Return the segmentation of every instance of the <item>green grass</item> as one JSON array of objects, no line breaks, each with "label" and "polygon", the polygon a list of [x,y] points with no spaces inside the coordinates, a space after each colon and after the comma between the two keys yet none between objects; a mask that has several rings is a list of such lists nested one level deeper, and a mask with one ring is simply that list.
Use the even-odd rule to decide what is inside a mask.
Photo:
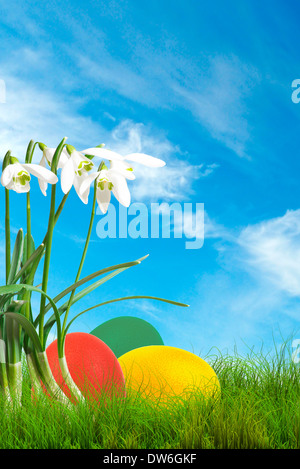
[{"label": "green grass", "polygon": [[273,358],[251,354],[246,359],[237,355],[225,356],[219,353],[205,358],[215,370],[220,381],[222,391],[220,399],[216,402],[204,402],[199,395],[193,402],[172,402],[168,408],[148,402],[138,395],[129,395],[126,399],[102,402],[96,406],[86,405],[78,405],[68,409],[43,397],[32,403],[29,383],[25,375],[24,385],[23,406],[19,409],[7,409],[3,402],[0,402],[0,449],[198,449],[202,448],[209,449],[300,449],[300,364],[294,364],[290,358],[284,358],[284,354],[278,352]]}]

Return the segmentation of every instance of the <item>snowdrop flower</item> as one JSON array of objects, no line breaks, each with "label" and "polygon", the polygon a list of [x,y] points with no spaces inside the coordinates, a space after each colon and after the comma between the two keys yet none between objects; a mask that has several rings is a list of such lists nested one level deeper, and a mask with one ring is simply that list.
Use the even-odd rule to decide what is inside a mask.
[{"label": "snowdrop flower", "polygon": [[127,163],[127,161],[132,161],[143,165],[149,167],[163,167],[166,163],[162,160],[146,154],[142,153],[133,153],[123,156],[113,151],[106,149],[102,147],[98,147],[94,148],[88,148],[80,153],[88,154],[99,157],[99,158],[106,159],[113,162],[121,167],[122,163]]},{"label": "snowdrop flower", "polygon": [[[57,148],[49,148],[44,144],[39,142],[39,146],[43,153],[42,158],[39,164],[43,166],[44,167],[46,167],[46,161],[51,168],[51,166],[53,157],[55,153],[56,149]],[[61,169],[66,163],[68,160],[69,155],[68,154],[65,148],[63,148],[58,162],[57,169]]]},{"label": "snowdrop flower", "polygon": [[[31,174],[37,177],[39,181],[48,184],[56,184],[58,180],[57,176],[49,170],[39,165],[35,164],[22,164],[15,158],[11,158],[12,163],[6,166],[2,174],[1,179],[1,184],[8,189],[13,190],[18,193],[24,193],[30,191],[30,186]],[[42,190],[43,194],[46,195],[45,190]]]},{"label": "snowdrop flower", "polygon": [[[132,161],[143,165],[149,167],[156,168],[165,166],[166,163],[162,160],[143,153],[133,153],[123,156],[117,153],[110,150],[104,149],[103,146],[94,148],[90,148],[82,151],[82,153],[88,154],[110,160],[110,174],[118,174],[129,180],[135,180],[134,170],[133,166],[127,161]],[[87,182],[90,181],[90,184],[94,179],[92,175],[87,181],[84,187],[86,187]]]},{"label": "snowdrop flower", "polygon": [[[47,162],[50,167],[51,167],[53,157],[56,150],[56,148],[49,148],[44,144],[39,142],[39,146],[43,153],[41,160],[39,164],[41,166],[45,168],[47,168]],[[57,168],[60,169],[65,165],[68,160],[68,154],[65,148],[63,148],[63,149],[58,162]],[[47,181],[40,179],[38,180],[40,188],[43,194],[46,195],[46,193],[48,185]]]},{"label": "snowdrop flower", "polygon": [[105,149],[101,148],[90,148],[82,151],[84,153],[89,154],[110,160],[110,166],[109,170],[104,164],[101,171],[88,175],[82,184],[80,189],[80,193],[87,203],[91,183],[97,179],[96,194],[98,204],[102,212],[106,213],[109,204],[111,199],[111,191],[120,203],[126,207],[130,205],[131,198],[126,179],[131,180],[135,179],[134,171],[132,165],[127,160],[139,163],[149,167],[162,167],[166,164],[163,160],[141,153],[133,153],[124,157],[117,153]]},{"label": "snowdrop flower", "polygon": [[61,176],[61,183],[62,191],[66,194],[68,193],[73,185],[78,195],[83,202],[87,204],[88,191],[80,191],[80,187],[87,177],[89,172],[94,166],[93,162],[75,149],[75,148],[67,144],[67,149],[70,155],[65,163],[62,167]]},{"label": "snowdrop flower", "polygon": [[106,214],[111,198],[111,191],[122,206],[129,207],[131,198],[127,184],[126,179],[123,175],[112,169],[108,169],[106,165],[103,165],[101,170],[90,174],[86,178],[83,182],[80,189],[81,192],[84,196],[87,204],[88,195],[91,183],[96,180],[96,196],[99,207],[102,212]]}]

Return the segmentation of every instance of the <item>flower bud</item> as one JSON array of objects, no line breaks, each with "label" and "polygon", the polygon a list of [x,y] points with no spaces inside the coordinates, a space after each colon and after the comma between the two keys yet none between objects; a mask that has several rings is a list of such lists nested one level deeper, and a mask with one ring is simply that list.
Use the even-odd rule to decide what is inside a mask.
[{"label": "flower bud", "polygon": [[48,146],[41,142],[38,142],[38,147],[39,145],[40,150],[44,152],[44,151],[47,147]]}]

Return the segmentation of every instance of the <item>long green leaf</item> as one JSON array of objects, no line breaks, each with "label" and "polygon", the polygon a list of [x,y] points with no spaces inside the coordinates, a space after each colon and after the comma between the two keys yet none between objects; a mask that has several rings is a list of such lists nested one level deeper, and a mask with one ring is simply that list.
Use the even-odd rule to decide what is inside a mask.
[{"label": "long green leaf", "polygon": [[[21,359],[21,348],[22,350],[21,341],[21,332],[20,325],[10,316],[6,316],[5,326],[6,330],[6,335],[7,357],[9,363],[18,363]],[[5,313],[14,313],[20,315],[20,310],[25,302],[21,301],[13,301],[6,309]]]},{"label": "long green leaf", "polygon": [[13,283],[13,279],[15,278],[16,274],[20,268],[22,259],[23,251],[23,231],[21,228],[18,232],[15,243],[11,261],[10,269],[7,282],[9,284]]},{"label": "long green leaf", "polygon": [[30,338],[37,352],[43,352],[43,347],[41,343],[38,335],[32,323],[24,316],[22,314],[10,312],[5,312],[1,314],[3,314],[8,318],[9,318],[15,321],[23,328]]},{"label": "long green leaf", "polygon": [[135,299],[149,299],[156,300],[183,307],[189,307],[189,305],[171,300],[161,298],[152,296],[134,295],[136,296],[133,296],[123,297],[111,300],[106,301],[93,306],[83,311],[75,316],[69,323],[66,329],[65,333],[66,335],[67,331],[73,322],[80,316],[93,309],[112,303],[126,300]]},{"label": "long green leaf", "polygon": [[[30,257],[28,260],[19,271],[11,283],[12,284],[17,284],[18,280],[23,276],[24,280],[26,280],[25,272],[29,267],[29,266],[33,264],[32,269],[35,273],[35,271],[39,263],[42,256],[43,254],[44,246],[42,243]],[[0,308],[14,295],[12,294],[1,294],[0,292]]]},{"label": "long green leaf", "polygon": [[[34,261],[39,262],[43,254],[44,250],[44,246],[42,243],[32,254],[19,271],[17,275],[15,277],[12,283],[17,283],[17,282],[25,273],[28,268],[32,265]],[[37,263],[36,267],[37,269],[37,265],[38,265]]]},{"label": "long green leaf", "polygon": [[[127,269],[125,267],[124,269],[120,269],[108,275],[89,286],[84,289],[80,292],[77,293],[74,297],[72,301],[71,306],[104,283],[125,270]],[[44,327],[44,331],[45,337],[47,337],[51,329],[55,323],[55,315],[53,314],[48,320],[45,325]],[[68,301],[58,308],[59,314],[62,315],[66,310],[68,306]]]},{"label": "long green leaf", "polygon": [[[75,283],[70,286],[55,297],[53,299],[56,303],[65,296],[85,283],[105,273],[109,272],[113,270],[117,270],[121,268],[127,268],[136,265],[140,264],[140,261],[131,261],[133,262],[129,262],[108,267],[95,272],[94,273],[87,276]],[[51,305],[46,305],[45,312],[47,312],[51,307]]]},{"label": "long green leaf", "polygon": [[[17,284],[15,285],[8,285],[0,287],[0,294],[16,294],[22,291],[22,289],[33,292],[36,292],[46,297],[50,303],[54,311],[55,319],[57,326],[57,334],[58,346],[61,347],[61,330],[60,315],[56,305],[52,298],[47,294],[41,290],[31,285],[23,284]],[[42,344],[43,352],[45,348],[45,339]],[[31,326],[36,330],[35,329],[34,325]],[[6,314],[5,312],[1,314]],[[27,320],[28,322],[27,318],[23,317]]]},{"label": "long green leaf", "polygon": [[[30,257],[31,254],[29,253],[34,253],[36,249],[35,248],[35,244],[32,236],[30,233],[29,242],[28,241],[28,233],[26,233],[24,239],[23,258],[23,265],[25,264]],[[30,250],[28,254],[28,244]]]},{"label": "long green leaf", "polygon": [[[126,270],[132,266],[140,263],[149,256],[147,255],[131,263],[127,263],[127,266],[118,269],[92,284],[87,287],[75,295],[72,301],[72,305],[97,288],[115,276]],[[53,314],[46,323],[44,327],[44,332],[46,338],[49,333],[55,322],[55,317]],[[65,312],[68,305],[68,301],[61,305],[58,310],[61,316]],[[37,319],[34,323],[37,324]]]}]

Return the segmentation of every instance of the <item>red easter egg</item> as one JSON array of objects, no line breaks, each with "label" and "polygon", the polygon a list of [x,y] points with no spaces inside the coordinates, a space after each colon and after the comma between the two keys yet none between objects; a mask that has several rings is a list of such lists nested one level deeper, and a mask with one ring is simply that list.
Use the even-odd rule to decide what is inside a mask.
[{"label": "red easter egg", "polygon": [[[99,401],[103,392],[110,397],[114,395],[125,396],[125,381],[123,372],[117,358],[109,347],[100,339],[88,333],[76,332],[66,334],[65,347],[65,354],[66,360],[71,377],[83,395],[88,399],[92,398]],[[46,352],[51,370],[56,381],[61,387],[65,394],[72,400],[72,396],[68,387],[64,382],[59,365],[56,339],[47,347]]]}]

